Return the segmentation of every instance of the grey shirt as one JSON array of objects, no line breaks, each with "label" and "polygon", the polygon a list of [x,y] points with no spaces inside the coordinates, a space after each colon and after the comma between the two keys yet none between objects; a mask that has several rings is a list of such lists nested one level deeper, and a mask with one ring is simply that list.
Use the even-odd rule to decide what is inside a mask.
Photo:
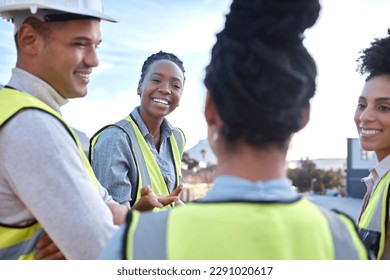
[{"label": "grey shirt", "polygon": [[[38,221],[68,259],[95,259],[107,241],[118,228],[113,223],[113,217],[105,202],[115,203],[102,186],[97,192],[84,168],[84,164],[73,139],[61,123],[54,116],[39,110],[23,110],[13,117],[5,124],[0,127],[0,223],[8,225],[23,226]],[[33,95],[61,114],[60,107],[68,101],[62,97],[48,84],[25,71],[15,68],[8,85]]]},{"label": "grey shirt", "polygon": [[[129,139],[128,135],[120,128],[112,126],[105,130],[99,137],[97,142],[94,147],[92,162],[92,166],[98,179],[107,190],[114,200],[129,207],[131,199],[131,190],[138,187],[138,170],[131,151],[130,145],[130,141],[137,141],[137,139]],[[159,152],[155,147],[153,139],[139,113],[139,107],[135,107],[130,115],[137,125],[156,161],[160,169],[169,192],[170,193],[176,186],[176,174],[174,160],[169,138],[172,134],[173,126],[164,118],[161,127],[161,143]]]}]

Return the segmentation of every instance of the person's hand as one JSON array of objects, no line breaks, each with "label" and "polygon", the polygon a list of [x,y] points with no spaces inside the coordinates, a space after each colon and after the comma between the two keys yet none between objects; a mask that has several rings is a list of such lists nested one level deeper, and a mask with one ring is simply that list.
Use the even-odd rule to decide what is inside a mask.
[{"label": "person's hand", "polygon": [[167,196],[159,195],[154,194],[150,186],[144,186],[141,190],[141,196],[139,200],[132,208],[133,209],[140,211],[148,211],[152,210],[157,207],[158,208],[162,208],[167,205],[170,204],[175,203],[180,201],[179,196],[182,190],[182,185],[179,185],[171,194]]},{"label": "person's hand", "polygon": [[129,210],[125,205],[111,203],[107,203],[107,205],[111,211],[114,219],[114,224],[116,225],[120,225],[125,223],[126,221],[126,217]]},{"label": "person's hand", "polygon": [[36,259],[39,260],[65,260],[66,258],[57,246],[47,234],[45,234],[37,243],[36,247],[37,251],[35,255]]},{"label": "person's hand", "polygon": [[169,195],[173,196],[177,196],[179,198],[174,202],[174,206],[186,205],[185,204],[180,198],[180,195],[183,189],[183,187],[181,183],[178,187],[173,190],[173,192]]}]

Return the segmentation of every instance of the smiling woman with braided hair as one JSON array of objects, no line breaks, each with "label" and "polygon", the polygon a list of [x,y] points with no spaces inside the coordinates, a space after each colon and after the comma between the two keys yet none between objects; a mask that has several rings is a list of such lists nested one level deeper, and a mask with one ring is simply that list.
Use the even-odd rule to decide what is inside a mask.
[{"label": "smiling woman with braided hair", "polygon": [[344,215],[321,209],[291,190],[291,183],[286,176],[286,156],[291,136],[304,127],[309,119],[310,100],[315,93],[316,64],[303,45],[304,31],[316,22],[320,9],[319,0],[302,0],[298,1],[282,0],[234,0],[222,31],[217,36],[217,41],[212,50],[211,61],[206,69],[205,83],[207,90],[205,116],[208,126],[209,142],[218,160],[217,175],[212,188],[203,198],[186,206],[159,213],[129,213],[127,222],[110,242],[101,255],[101,259],[235,259],[302,259],[368,259],[368,253],[358,236],[353,221]]}]

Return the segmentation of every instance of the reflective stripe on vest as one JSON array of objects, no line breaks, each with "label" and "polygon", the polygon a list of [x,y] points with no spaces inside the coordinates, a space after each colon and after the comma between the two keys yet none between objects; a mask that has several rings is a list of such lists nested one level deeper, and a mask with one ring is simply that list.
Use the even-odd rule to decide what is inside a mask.
[{"label": "reflective stripe on vest", "polygon": [[353,242],[350,232],[342,220],[337,216],[333,213],[320,207],[321,213],[325,216],[328,221],[330,227],[334,245],[335,254],[335,258],[339,260],[344,260],[359,259],[358,251]]},{"label": "reflective stripe on vest", "polygon": [[[0,89],[0,127],[6,123],[10,119],[19,112],[24,109],[36,109],[41,110],[50,114],[59,120],[75,141],[78,150],[83,160],[84,166],[96,190],[98,190],[98,183],[92,169],[76,134],[70,126],[66,124],[61,115],[59,114],[43,102],[29,94],[14,89],[6,88]],[[11,259],[34,259],[35,255],[34,248],[37,241],[43,234],[43,231],[40,225],[37,223],[33,225],[25,227],[13,227],[1,224],[0,225],[0,258]],[[25,239],[25,237],[29,237],[31,239]]]},{"label": "reflective stripe on vest", "polygon": [[15,259],[26,260],[31,259],[35,259],[35,245],[45,233],[44,231],[38,223],[36,223],[28,227],[22,227],[18,228],[12,227],[0,226],[0,235],[2,240],[0,243],[0,259],[6,259],[10,260]]},{"label": "reflective stripe on vest", "polygon": [[[248,240],[253,246],[249,254],[252,258],[256,257],[255,246],[258,245],[259,258],[265,257],[273,250],[283,250],[287,252],[293,250],[293,254],[289,253],[290,258],[299,259],[367,259],[367,253],[356,233],[353,222],[344,216],[340,216],[325,209],[318,211],[318,207],[311,206],[301,200],[293,203],[301,203],[296,207],[305,207],[304,213],[310,214],[309,220],[318,221],[318,225],[308,224],[308,230],[322,228],[321,217],[325,219],[325,228],[319,233],[314,230],[314,234],[320,234],[316,238],[320,253],[311,253],[317,248],[297,248],[293,249],[279,246],[278,240],[259,240],[255,241],[245,236],[246,232],[240,232],[232,237],[226,245],[235,257],[239,256],[246,258],[246,253],[238,254],[242,247],[249,247],[244,243]],[[183,244],[173,242],[174,237],[167,235],[176,232],[179,223],[185,231],[186,223],[193,223],[192,217],[187,210],[180,220],[176,220],[174,226],[170,220],[181,209],[179,207],[172,210],[158,213],[143,213],[133,212],[133,218],[127,232],[126,259],[157,260],[175,259],[172,255],[177,250],[183,251]],[[223,238],[224,232],[209,228],[205,230],[203,226],[197,235],[199,238],[192,238],[181,232],[180,239],[190,239],[201,252],[195,259],[214,259],[212,253],[219,249],[223,253],[225,249],[214,245],[215,238]],[[188,249],[177,259],[194,259],[192,251]],[[213,210],[218,204],[211,203],[206,206],[208,215],[214,217]],[[298,233],[306,229],[296,228],[296,233],[286,231],[286,235],[293,234],[298,238],[304,238]],[[270,207],[279,207],[282,212],[283,206],[273,203]],[[195,215],[201,208],[194,208],[190,211]],[[218,228],[219,219],[215,219],[215,228]],[[239,207],[244,207],[249,204],[240,204]],[[253,225],[253,231],[259,225]],[[198,221],[203,219],[197,216]],[[283,211],[281,215],[287,214]],[[187,204],[186,209],[191,205]],[[310,252],[307,256],[305,252]],[[304,240],[300,243],[305,244]]]},{"label": "reflective stripe on vest", "polygon": [[382,257],[385,245],[386,231],[387,210],[389,197],[390,171],[380,180],[380,181],[370,199],[365,210],[364,210],[358,223],[359,232],[360,236],[367,248],[372,250],[375,254],[378,260]]},{"label": "reflective stripe on vest", "polygon": [[151,181],[143,153],[138,141],[132,141],[132,139],[137,139],[137,136],[133,126],[132,125],[127,119],[129,116],[126,119],[122,120],[117,123],[116,124],[124,130],[129,136],[131,143],[131,149],[133,153],[138,169],[138,174],[139,178],[138,183],[138,189],[142,188],[142,186],[147,185],[152,186]]},{"label": "reflective stripe on vest", "polygon": [[[130,139],[130,147],[134,157],[135,162],[138,168],[138,179],[137,194],[134,203],[131,203],[132,205],[138,201],[140,197],[140,193],[142,186],[150,185],[154,193],[164,195],[169,195],[164,178],[158,165],[149,147],[136,124],[129,115],[125,118],[114,125],[122,129],[123,131],[127,133]],[[184,152],[185,140],[184,135],[180,129],[175,128],[170,138],[171,149],[173,154],[174,163],[176,174],[176,184],[178,185],[181,180],[181,159]],[[105,129],[113,125],[109,125],[98,131],[91,139],[90,150],[90,161],[93,157],[93,148],[97,142],[100,135]],[[160,209],[156,208],[152,211],[160,211]],[[164,210],[170,206],[166,206]],[[135,138],[138,141],[134,141]]]}]

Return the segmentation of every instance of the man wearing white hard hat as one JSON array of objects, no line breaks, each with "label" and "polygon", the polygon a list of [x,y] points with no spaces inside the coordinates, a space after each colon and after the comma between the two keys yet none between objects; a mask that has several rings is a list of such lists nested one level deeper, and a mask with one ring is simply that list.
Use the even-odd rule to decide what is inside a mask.
[{"label": "man wearing white hard hat", "polygon": [[104,14],[100,0],[39,0],[33,1],[1,0],[0,5],[0,16],[14,23],[17,52],[17,61],[10,80],[0,91],[0,259],[27,259],[42,258],[42,256],[57,258],[49,252],[37,250],[37,243],[47,233],[54,243],[50,246],[41,243],[46,250],[52,249],[56,244],[66,259],[95,259],[106,242],[113,234],[127,211],[125,207],[115,203],[96,179],[75,133],[62,117],[60,107],[70,99],[86,96],[90,73],[99,63],[96,53],[96,48],[101,41],[100,20],[116,21]]}]

